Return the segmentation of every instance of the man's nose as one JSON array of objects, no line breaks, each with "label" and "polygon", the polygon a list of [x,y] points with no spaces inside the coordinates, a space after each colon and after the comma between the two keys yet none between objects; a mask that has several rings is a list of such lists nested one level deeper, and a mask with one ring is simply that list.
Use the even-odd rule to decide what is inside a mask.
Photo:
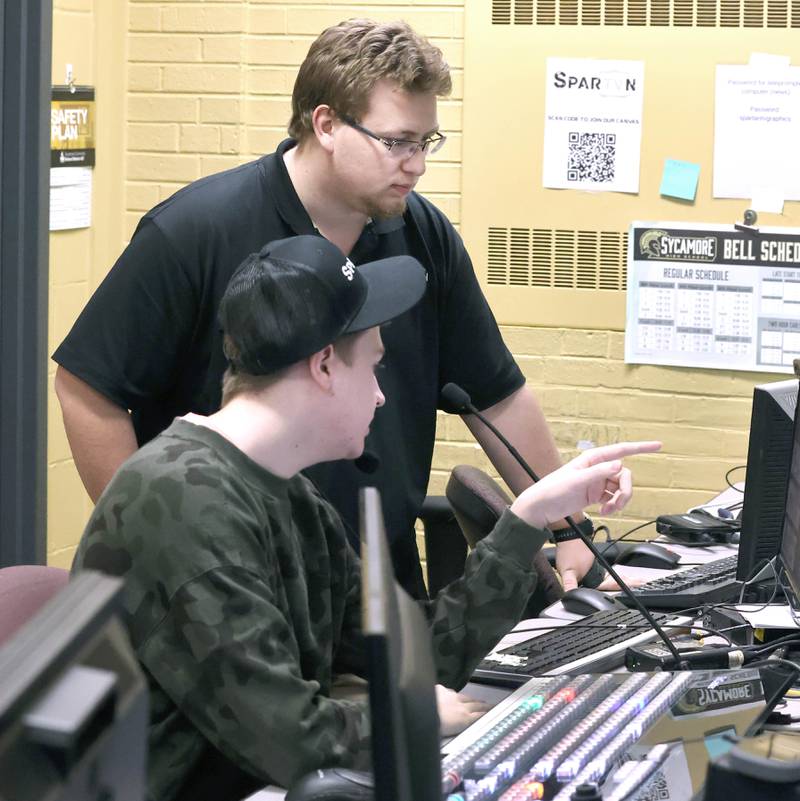
[{"label": "man's nose", "polygon": [[413,155],[404,160],[403,165],[403,170],[418,177],[422,176],[426,170],[426,162],[427,154],[420,147]]}]

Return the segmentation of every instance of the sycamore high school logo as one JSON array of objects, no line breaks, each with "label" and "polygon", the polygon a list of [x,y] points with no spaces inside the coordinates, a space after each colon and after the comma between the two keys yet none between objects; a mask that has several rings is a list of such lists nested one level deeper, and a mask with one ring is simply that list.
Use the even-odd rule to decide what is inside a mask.
[{"label": "sycamore high school logo", "polygon": [[355,267],[348,257],[345,263],[341,268],[342,273],[346,277],[348,281],[352,281],[355,273]]},{"label": "sycamore high school logo", "polygon": [[759,679],[754,677],[753,679],[733,682],[717,686],[713,686],[697,687],[689,689],[673,708],[673,716],[682,716],[701,713],[734,706],[745,705],[761,701],[764,697],[763,688]]},{"label": "sycamore high school logo", "polygon": [[640,236],[639,243],[640,254],[648,259],[671,260],[704,261],[715,261],[717,248],[717,236],[691,236],[683,234],[677,235],[663,230],[649,229]]}]

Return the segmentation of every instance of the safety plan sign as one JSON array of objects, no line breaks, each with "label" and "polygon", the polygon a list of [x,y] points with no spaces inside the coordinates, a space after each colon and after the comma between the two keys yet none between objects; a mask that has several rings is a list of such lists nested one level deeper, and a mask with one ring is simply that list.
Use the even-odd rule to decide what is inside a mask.
[{"label": "safety plan sign", "polygon": [[53,87],[51,97],[50,139],[51,143],[50,196],[50,231],[88,227],[91,223],[92,168],[95,163],[95,114],[94,89],[90,87],[65,87]]}]

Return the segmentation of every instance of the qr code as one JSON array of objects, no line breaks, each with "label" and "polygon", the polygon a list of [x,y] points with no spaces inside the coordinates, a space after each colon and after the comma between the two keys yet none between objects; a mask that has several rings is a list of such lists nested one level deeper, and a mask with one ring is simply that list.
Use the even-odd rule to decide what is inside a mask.
[{"label": "qr code", "polygon": [[569,157],[568,161],[567,176],[567,181],[589,181],[598,183],[612,181],[615,175],[616,135],[612,133],[599,133],[569,132],[568,137]]},{"label": "qr code", "polygon": [[635,796],[635,801],[669,801],[670,796],[664,772],[660,770],[650,778],[646,783],[643,789],[639,794]]}]

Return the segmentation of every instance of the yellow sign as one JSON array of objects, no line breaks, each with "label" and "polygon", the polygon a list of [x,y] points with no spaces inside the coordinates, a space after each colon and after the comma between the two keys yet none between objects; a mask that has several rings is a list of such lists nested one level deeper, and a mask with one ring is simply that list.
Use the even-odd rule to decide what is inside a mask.
[{"label": "yellow sign", "polygon": [[51,167],[90,166],[95,165],[94,98],[94,89],[90,87],[53,87],[51,101]]}]

